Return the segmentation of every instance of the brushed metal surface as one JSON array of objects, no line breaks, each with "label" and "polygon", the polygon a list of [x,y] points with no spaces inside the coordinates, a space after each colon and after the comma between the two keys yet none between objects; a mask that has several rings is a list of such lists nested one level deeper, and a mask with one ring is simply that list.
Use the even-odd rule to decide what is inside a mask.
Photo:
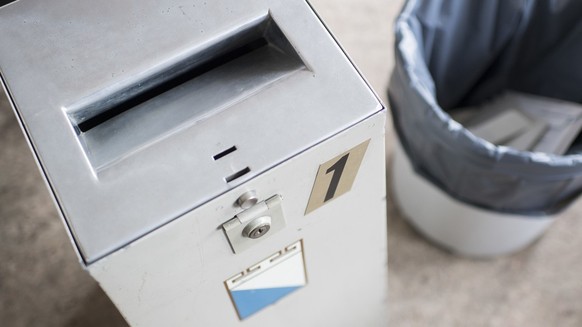
[{"label": "brushed metal surface", "polygon": [[[115,2],[21,0],[0,9],[0,75],[49,185],[74,238],[84,262],[89,264],[210,200],[245,182],[380,110],[381,105],[305,1],[278,1],[272,0],[207,2],[195,0],[165,1],[148,0]],[[101,170],[90,159],[91,145],[84,144],[70,117],[71,106],[108,90],[130,85],[143,76],[184,58],[232,32],[269,14],[298,54],[306,68],[268,85],[252,95],[231,104],[200,120],[195,120],[150,139],[130,151],[114,158],[123,158]],[[235,144],[237,151],[220,160],[212,160],[214,155]],[[250,169],[249,173],[229,183],[224,178],[246,168]],[[134,123],[135,135],[144,127]],[[111,152],[120,143],[112,142]],[[215,89],[208,97],[217,97]]]}]

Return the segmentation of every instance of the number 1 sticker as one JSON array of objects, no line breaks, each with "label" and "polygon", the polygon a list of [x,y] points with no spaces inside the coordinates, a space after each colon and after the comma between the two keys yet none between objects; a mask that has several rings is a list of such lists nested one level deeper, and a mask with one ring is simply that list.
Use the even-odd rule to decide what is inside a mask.
[{"label": "number 1 sticker", "polygon": [[319,168],[305,214],[312,212],[330,201],[350,191],[353,184],[370,141],[368,140],[322,164]]}]

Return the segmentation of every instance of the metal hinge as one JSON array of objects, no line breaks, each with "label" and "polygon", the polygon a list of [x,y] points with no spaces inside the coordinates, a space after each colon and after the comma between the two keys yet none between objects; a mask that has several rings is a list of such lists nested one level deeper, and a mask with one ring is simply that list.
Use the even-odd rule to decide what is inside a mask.
[{"label": "metal hinge", "polygon": [[286,223],[281,207],[282,199],[281,195],[276,195],[264,201],[256,204],[250,208],[240,213],[222,225],[227,237],[234,252],[239,253],[249,248],[272,235],[285,227]]}]

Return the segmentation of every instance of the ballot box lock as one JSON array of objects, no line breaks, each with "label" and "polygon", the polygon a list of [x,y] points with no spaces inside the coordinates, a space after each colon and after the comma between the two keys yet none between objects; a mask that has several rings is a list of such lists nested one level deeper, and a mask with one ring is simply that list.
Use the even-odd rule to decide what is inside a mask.
[{"label": "ballot box lock", "polygon": [[244,228],[243,233],[244,236],[252,239],[256,239],[266,235],[269,231],[271,227],[271,217],[264,216],[256,219],[251,222]]},{"label": "ballot box lock", "polygon": [[[244,194],[236,201],[242,208],[249,207],[222,225],[224,231],[234,252],[239,253],[251,247],[256,244],[261,240],[266,239],[285,227],[286,225],[281,206],[283,198],[279,195],[275,195],[264,201],[259,202],[255,192],[251,191]],[[251,203],[255,203],[254,205],[250,206]]]}]

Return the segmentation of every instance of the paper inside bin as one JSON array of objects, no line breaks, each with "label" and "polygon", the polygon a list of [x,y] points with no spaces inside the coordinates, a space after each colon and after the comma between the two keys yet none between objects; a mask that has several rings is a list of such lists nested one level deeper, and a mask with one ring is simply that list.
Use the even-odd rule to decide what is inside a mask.
[{"label": "paper inside bin", "polygon": [[459,109],[452,115],[454,119],[467,126],[468,131],[494,144],[507,146],[524,151],[541,152],[562,155],[566,153],[582,129],[582,106],[575,103],[515,92],[508,92],[476,108],[467,108]]},{"label": "paper inside bin", "polygon": [[504,144],[504,142],[509,141],[526,133],[534,122],[519,111],[514,109],[509,109],[500,112],[488,119],[482,120],[468,128],[473,134],[486,140],[494,144]]}]

